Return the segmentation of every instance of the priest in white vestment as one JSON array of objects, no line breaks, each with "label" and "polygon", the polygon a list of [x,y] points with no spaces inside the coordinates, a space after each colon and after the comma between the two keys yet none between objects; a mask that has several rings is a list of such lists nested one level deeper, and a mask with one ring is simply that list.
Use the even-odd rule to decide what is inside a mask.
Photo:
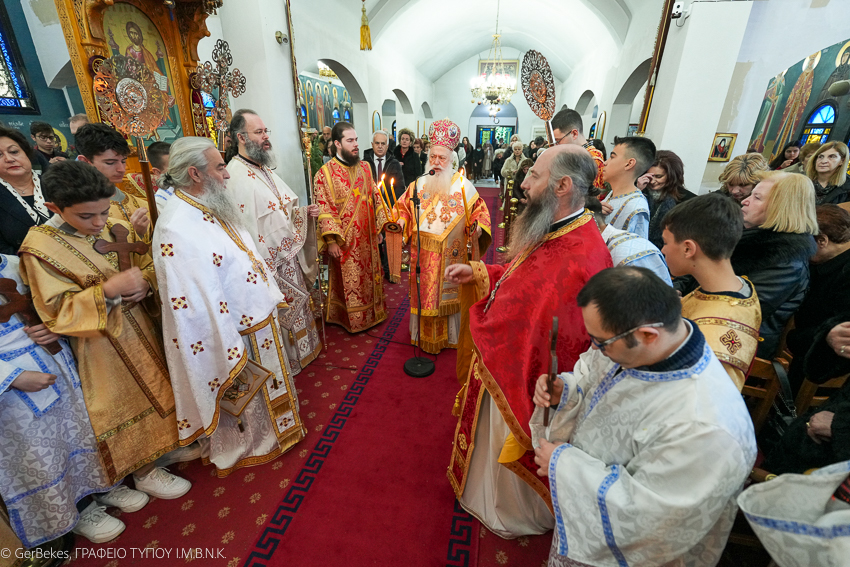
[{"label": "priest in white vestment", "polygon": [[843,567],[850,564],[850,461],[844,461],[818,470],[810,475],[794,474],[784,474],[771,480],[751,486],[738,497],[738,504],[759,539],[779,567]]},{"label": "priest in white vestment", "polygon": [[228,184],[241,214],[240,218],[281,291],[289,308],[281,311],[279,319],[290,374],[296,375],[308,364],[317,358],[322,347],[315,321],[313,300],[310,293],[318,273],[315,227],[314,219],[318,217],[320,211],[317,204],[299,208],[297,196],[271,168],[275,166],[275,157],[262,119],[253,111],[242,109],[235,113],[231,122],[232,139],[238,146],[238,152],[227,166],[230,177]]},{"label": "priest in white vestment", "polygon": [[[548,475],[556,519],[556,525],[549,566],[601,565],[714,566],[719,561],[737,510],[735,499],[755,463],[756,447],[752,423],[741,396],[695,324],[681,318],[681,304],[676,292],[646,268],[621,267],[604,270],[592,278],[577,297],[593,348],[581,356],[572,373],[561,373],[547,395],[546,376],[539,377],[534,394],[536,409],[530,424],[537,445],[535,460],[543,477]],[[543,407],[551,403],[549,428],[543,426]]]},{"label": "priest in white vestment", "polygon": [[[185,137],[172,144],[169,170],[160,184],[177,188],[157,222],[152,250],[162,302],[165,351],[174,391],[180,444],[185,446],[199,439],[205,463],[213,462],[221,478],[241,467],[265,463],[284,453],[304,437],[305,431],[298,413],[298,399],[286,366],[277,313],[286,306],[280,290],[255,247],[248,231],[240,223],[242,217],[224,183],[229,177],[223,159],[208,138]],[[249,358],[271,373],[259,390],[250,389],[252,367]],[[255,394],[240,413],[226,412],[227,400],[238,400],[249,393]]]}]

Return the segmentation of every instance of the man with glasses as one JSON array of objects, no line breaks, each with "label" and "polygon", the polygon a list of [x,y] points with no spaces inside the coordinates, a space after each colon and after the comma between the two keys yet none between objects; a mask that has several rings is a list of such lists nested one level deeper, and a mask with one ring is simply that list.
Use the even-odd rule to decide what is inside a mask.
[{"label": "man with glasses", "polygon": [[[444,274],[447,267],[468,262],[467,254],[471,252],[471,260],[479,261],[491,242],[490,212],[470,180],[452,169],[452,149],[460,139],[460,128],[449,120],[439,120],[431,124],[428,169],[434,171],[434,176],[423,176],[413,181],[395,205],[393,214],[402,228],[405,241],[411,242],[411,266],[415,266],[420,255],[421,274],[418,283],[415,277],[410,277],[410,330],[412,343],[416,345],[421,327],[420,349],[437,355],[443,348],[457,348],[460,334],[461,318],[460,292],[457,284],[446,280]],[[416,190],[421,200],[417,226],[412,196]],[[421,294],[421,314],[418,301]]]},{"label": "man with glasses", "polygon": [[272,169],[277,161],[263,120],[253,110],[241,109],[234,113],[230,126],[233,141],[237,144],[238,152],[226,166],[230,177],[227,185],[241,214],[242,221],[286,301],[288,308],[279,312],[279,320],[289,374],[294,376],[319,355],[322,346],[313,314],[313,303],[310,292],[318,274],[315,227],[314,219],[320,215],[318,205],[299,206],[299,198]]},{"label": "man with glasses", "polygon": [[555,114],[551,121],[556,145],[565,144],[571,144],[580,146],[586,149],[595,162],[597,167],[597,172],[593,185],[598,191],[594,192],[604,191],[603,167],[605,159],[601,151],[594,147],[593,143],[585,138],[583,134],[583,126],[581,117],[577,111],[569,109],[564,109]]},{"label": "man with glasses", "polygon": [[535,408],[531,397],[537,377],[549,369],[550,334],[555,316],[559,321],[556,345],[558,370],[568,372],[590,345],[575,298],[590,276],[612,265],[611,256],[590,214],[584,211],[584,200],[596,174],[596,165],[584,149],[570,144],[549,149],[540,156],[522,183],[529,203],[511,228],[511,262],[506,265],[487,265],[477,262],[455,264],[446,268],[446,281],[463,285],[462,296],[471,301],[482,298],[471,306],[458,353],[458,379],[465,384],[458,396],[454,414],[459,416],[448,476],[461,505],[484,523],[491,531],[505,538],[544,533],[555,526],[549,485],[537,477],[529,421]]},{"label": "man with glasses", "polygon": [[40,169],[43,174],[48,168],[50,164],[59,162],[68,158],[68,155],[58,150],[56,146],[58,142],[53,129],[51,125],[45,122],[31,122],[30,127],[31,136],[35,144],[35,150],[33,153],[34,169]]},{"label": "man with glasses", "polygon": [[[741,396],[695,323],[681,317],[681,302],[675,291],[648,269],[634,267],[618,267],[602,271],[591,278],[576,298],[593,347],[581,356],[572,372],[559,374],[550,388],[547,375],[538,377],[534,392],[535,413],[531,420],[538,476],[547,477],[557,521],[548,565],[715,565],[719,560],[736,514],[735,499],[753,466],[757,452],[752,422]],[[549,407],[549,427],[544,427],[542,413]]]}]

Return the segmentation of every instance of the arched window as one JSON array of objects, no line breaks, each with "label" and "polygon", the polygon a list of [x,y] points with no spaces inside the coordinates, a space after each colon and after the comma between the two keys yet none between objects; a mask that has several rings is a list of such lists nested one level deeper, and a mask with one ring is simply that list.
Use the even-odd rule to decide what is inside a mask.
[{"label": "arched window", "polygon": [[351,123],[353,124],[351,116],[351,113],[349,109],[345,109],[344,114],[344,120],[349,123]]},{"label": "arched window", "polygon": [[334,125],[335,124],[339,122],[340,122],[340,114],[338,109],[334,109],[332,114],[333,114]]},{"label": "arched window", "polygon": [[303,125],[306,126],[308,125],[308,118],[306,106],[302,104],[300,107],[301,119]]},{"label": "arched window", "polygon": [[393,121],[392,124],[392,129],[391,134],[393,138],[397,140],[397,135],[396,137],[397,129],[397,121]]},{"label": "arched window", "polygon": [[34,94],[29,86],[21,57],[8,15],[4,6],[0,3],[0,113],[13,114],[38,114],[38,109]]},{"label": "arched window", "polygon": [[814,109],[810,115],[803,129],[799,140],[801,144],[814,143],[825,143],[829,136],[836,121],[837,115],[835,106],[831,103],[827,102]]}]

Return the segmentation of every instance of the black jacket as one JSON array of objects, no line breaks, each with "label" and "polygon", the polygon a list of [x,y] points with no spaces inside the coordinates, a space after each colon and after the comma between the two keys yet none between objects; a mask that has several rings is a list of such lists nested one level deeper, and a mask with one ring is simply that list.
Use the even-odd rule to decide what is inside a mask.
[{"label": "black jacket", "polygon": [[778,232],[766,229],[754,228],[744,230],[742,236],[731,257],[731,264],[736,274],[748,277],[755,287],[760,301],[762,320],[760,331],[761,340],[757,352],[758,357],[769,359],[775,355],[786,323],[804,300],[809,284],[809,260],[816,250],[815,238],[810,235]]},{"label": "black jacket", "polygon": [[30,217],[27,211],[5,187],[0,187],[0,253],[4,254],[13,255],[17,253],[30,227],[46,222],[46,218],[39,217],[38,224]]},{"label": "black jacket", "polygon": [[423,167],[418,154],[416,154],[412,146],[409,147],[408,152],[403,159],[401,152],[402,148],[399,144],[393,151],[392,154],[401,164],[404,177],[407,184],[411,183],[419,177],[423,172]]},{"label": "black jacket", "polygon": [[[819,192],[816,198],[816,205],[829,204],[839,204],[850,201],[850,177],[849,175],[842,185],[838,186],[831,185],[825,188],[827,192],[821,197]],[[820,187],[819,183],[815,182],[816,192]]]},{"label": "black jacket", "polygon": [[[391,186],[395,188],[395,197],[398,198],[403,194],[406,188],[405,176],[404,176],[401,165],[397,159],[388,152],[385,156],[383,172],[386,175],[385,180],[385,187],[389,190]],[[370,166],[373,178],[380,185],[380,180],[376,174],[375,156],[373,152],[363,158]],[[390,179],[395,179],[395,184],[391,184]]]}]

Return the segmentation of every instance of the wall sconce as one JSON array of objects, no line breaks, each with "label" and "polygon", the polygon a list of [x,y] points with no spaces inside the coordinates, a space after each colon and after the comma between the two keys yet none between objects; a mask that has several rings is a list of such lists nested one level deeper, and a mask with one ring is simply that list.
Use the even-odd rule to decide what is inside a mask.
[{"label": "wall sconce", "polygon": [[289,40],[287,36],[280,31],[276,31],[275,34],[276,41],[280,44],[288,44]]}]

